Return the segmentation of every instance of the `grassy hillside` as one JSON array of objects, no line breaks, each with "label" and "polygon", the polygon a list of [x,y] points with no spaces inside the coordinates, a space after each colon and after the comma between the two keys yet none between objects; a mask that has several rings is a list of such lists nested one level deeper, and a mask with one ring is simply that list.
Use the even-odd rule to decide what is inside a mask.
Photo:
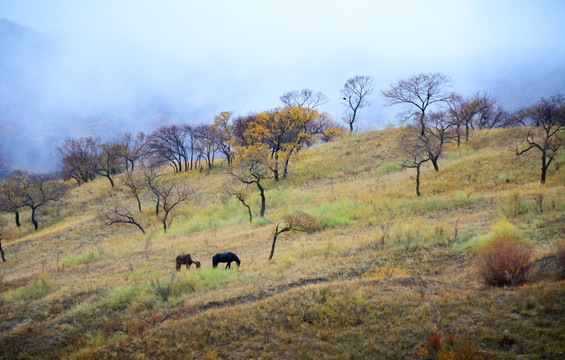
[{"label": "grassy hillside", "polygon": [[[39,215],[40,230],[35,233],[24,212],[22,228],[10,227],[11,239],[3,242],[8,262],[0,264],[0,357],[13,359],[36,358],[302,358],[453,358],[471,353],[484,358],[557,358],[565,354],[565,283],[559,278],[554,259],[557,245],[565,239],[565,155],[551,165],[546,186],[539,186],[539,158],[533,151],[517,159],[505,145],[525,136],[523,129],[476,131],[466,145],[449,147],[439,163],[440,173],[427,165],[422,175],[422,198],[415,197],[414,170],[400,168],[401,159],[395,147],[400,130],[392,129],[355,135],[310,149],[291,165],[288,180],[266,183],[267,217],[259,220],[259,196],[255,188],[248,187],[248,200],[255,215],[252,224],[242,203],[225,195],[225,188],[236,185],[220,162],[213,171],[175,175],[198,191],[192,200],[177,208],[170,229],[164,234],[148,196],[143,197],[143,213],[136,217],[148,232],[144,235],[131,225],[102,227],[95,214],[116,204],[127,204],[134,212],[136,204],[119,185],[114,190],[104,178],[72,189],[68,196]],[[522,287],[488,288],[479,281],[476,249],[492,231],[513,231],[534,246],[534,261],[528,283]],[[268,261],[273,229],[285,216],[300,211],[315,217],[322,230],[311,233],[283,233],[279,238],[274,258]],[[241,267],[228,270],[211,268],[211,255],[229,250],[241,257]],[[202,268],[175,272],[174,257],[188,251],[202,261]],[[443,343],[440,352],[434,352],[434,337]]]}]

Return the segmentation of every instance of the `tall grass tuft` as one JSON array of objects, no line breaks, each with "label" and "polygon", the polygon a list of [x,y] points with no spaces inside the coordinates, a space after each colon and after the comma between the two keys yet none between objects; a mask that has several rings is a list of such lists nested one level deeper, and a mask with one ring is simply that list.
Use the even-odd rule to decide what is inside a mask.
[{"label": "tall grass tuft", "polygon": [[505,220],[494,227],[486,242],[481,245],[478,250],[479,259],[478,263],[480,276],[482,280],[486,285],[495,286],[518,286],[524,284],[527,280],[527,276],[530,269],[531,262],[532,246],[528,243],[518,238],[516,229]]},{"label": "tall grass tuft", "polygon": [[77,255],[70,253],[68,254],[60,261],[59,266],[63,269],[74,265],[93,262],[99,260],[102,256],[98,250],[91,250]]},{"label": "tall grass tuft", "polygon": [[50,278],[46,272],[41,272],[36,280],[29,285],[8,291],[2,294],[1,298],[3,303],[13,303],[21,301],[26,301],[40,298],[56,289],[55,286]]}]

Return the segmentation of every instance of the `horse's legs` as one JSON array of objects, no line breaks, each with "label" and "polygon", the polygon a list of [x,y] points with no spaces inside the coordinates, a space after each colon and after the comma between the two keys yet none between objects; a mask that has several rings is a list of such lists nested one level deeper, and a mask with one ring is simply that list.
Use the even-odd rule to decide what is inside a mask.
[{"label": "horse's legs", "polygon": [[231,265],[230,267],[231,263],[232,262],[228,262],[226,266],[226,269],[229,268],[231,269]]},{"label": "horse's legs", "polygon": [[190,269],[190,267],[192,263],[187,263],[186,267],[188,268],[186,269]]}]

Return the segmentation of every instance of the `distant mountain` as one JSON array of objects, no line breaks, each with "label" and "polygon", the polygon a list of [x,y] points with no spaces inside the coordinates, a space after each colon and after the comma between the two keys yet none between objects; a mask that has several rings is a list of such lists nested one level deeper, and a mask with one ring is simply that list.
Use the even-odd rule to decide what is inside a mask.
[{"label": "distant mountain", "polygon": [[56,148],[66,139],[87,136],[99,137],[103,140],[115,140],[127,131],[135,132],[140,131],[150,132],[164,121],[186,121],[205,116],[202,109],[190,106],[190,97],[187,91],[179,89],[183,79],[190,78],[187,69],[181,64],[127,44],[121,47],[96,44],[68,44],[62,39],[52,39],[36,31],[5,19],[0,19],[0,157],[0,164],[4,164],[4,168],[16,168],[39,172],[57,171],[58,163]]}]

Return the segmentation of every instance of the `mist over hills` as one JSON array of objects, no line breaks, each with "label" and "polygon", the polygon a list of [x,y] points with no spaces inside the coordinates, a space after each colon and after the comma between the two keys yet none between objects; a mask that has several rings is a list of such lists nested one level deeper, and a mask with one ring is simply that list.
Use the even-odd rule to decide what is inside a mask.
[{"label": "mist over hills", "polygon": [[[320,58],[320,68],[328,72],[313,74],[307,69],[296,69],[295,79],[278,81],[275,75],[263,76],[221,65],[216,68],[199,68],[193,64],[117,38],[110,42],[86,35],[79,40],[50,36],[5,19],[0,20],[0,174],[16,168],[37,172],[52,172],[58,169],[56,147],[66,139],[92,136],[107,140],[117,139],[125,132],[149,132],[167,122],[211,123],[213,116],[221,111],[230,111],[240,114],[279,106],[278,96],[287,91],[310,88],[323,92],[331,100],[322,108],[338,122],[343,114],[339,94],[340,86],[350,74],[324,65]],[[466,95],[478,91],[487,91],[510,110],[531,104],[541,98],[565,91],[565,53],[560,50],[541,48],[533,50],[500,48],[467,58],[448,61],[439,59],[434,63],[422,62],[416,65],[392,67],[393,60],[368,59],[374,71],[367,71],[367,64],[360,64],[359,74],[373,76],[377,88],[363,119],[359,122],[360,130],[374,129],[395,121],[395,115],[401,109],[385,107],[380,92],[398,79],[421,72],[443,71],[453,79],[453,90]],[[226,54],[223,64],[229,64],[231,54]]]}]

